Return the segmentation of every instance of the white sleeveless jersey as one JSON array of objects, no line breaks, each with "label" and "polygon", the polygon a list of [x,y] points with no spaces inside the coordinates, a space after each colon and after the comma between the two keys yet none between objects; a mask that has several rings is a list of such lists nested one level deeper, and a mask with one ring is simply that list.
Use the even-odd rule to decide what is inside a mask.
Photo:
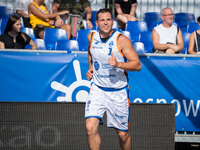
[{"label": "white sleeveless jersey", "polygon": [[115,32],[105,41],[107,42],[103,42],[100,36],[99,32],[94,32],[92,37],[91,40],[90,52],[92,57],[93,65],[93,77],[92,82],[98,86],[101,87],[119,89],[124,87],[127,86],[127,71],[124,70],[119,68],[115,68],[111,66],[108,62],[109,57],[111,57],[111,51],[112,51],[115,57],[118,62],[126,62],[126,59],[123,54],[120,50],[118,44],[118,38],[121,33],[117,31],[113,31]]}]

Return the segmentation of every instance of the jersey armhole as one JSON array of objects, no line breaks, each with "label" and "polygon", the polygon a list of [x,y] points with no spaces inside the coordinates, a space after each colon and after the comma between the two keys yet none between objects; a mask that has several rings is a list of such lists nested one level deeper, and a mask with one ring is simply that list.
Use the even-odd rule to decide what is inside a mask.
[{"label": "jersey armhole", "polygon": [[124,58],[125,56],[120,49],[119,46],[118,40],[119,38],[122,34],[123,33],[119,33],[117,36],[116,41],[116,45],[119,52]]},{"label": "jersey armhole", "polygon": [[91,39],[89,45],[89,49],[88,49],[90,52],[91,48],[93,39],[95,32],[92,32],[91,37]]}]

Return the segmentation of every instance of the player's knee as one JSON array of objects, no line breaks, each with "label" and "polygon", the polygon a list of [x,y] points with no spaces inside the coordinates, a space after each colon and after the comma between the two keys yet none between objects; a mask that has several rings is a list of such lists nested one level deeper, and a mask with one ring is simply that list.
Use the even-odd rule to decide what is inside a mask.
[{"label": "player's knee", "polygon": [[86,125],[87,135],[89,136],[93,136],[97,133],[97,129],[95,129],[94,125],[91,123],[87,123]]},{"label": "player's knee", "polygon": [[118,134],[119,138],[122,142],[126,142],[130,136],[128,132],[119,132]]}]

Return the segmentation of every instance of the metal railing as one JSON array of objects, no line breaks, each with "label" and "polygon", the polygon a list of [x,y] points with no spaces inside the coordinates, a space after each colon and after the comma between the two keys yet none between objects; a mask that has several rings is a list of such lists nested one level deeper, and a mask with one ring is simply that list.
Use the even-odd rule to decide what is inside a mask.
[{"label": "metal railing", "polygon": [[[143,21],[144,15],[144,13],[149,12],[159,12],[165,7],[171,7],[174,13],[185,12],[193,13],[195,16],[196,19],[200,14],[199,7],[200,9],[200,0],[137,0],[138,3],[136,12],[137,14],[138,20]],[[113,7],[114,1],[115,0],[89,0],[91,4],[92,10],[99,10],[100,8],[104,8],[105,6],[109,7]],[[4,6],[13,7],[15,2],[15,0],[0,0],[0,6]],[[48,0],[52,3],[54,1],[52,0]]]}]

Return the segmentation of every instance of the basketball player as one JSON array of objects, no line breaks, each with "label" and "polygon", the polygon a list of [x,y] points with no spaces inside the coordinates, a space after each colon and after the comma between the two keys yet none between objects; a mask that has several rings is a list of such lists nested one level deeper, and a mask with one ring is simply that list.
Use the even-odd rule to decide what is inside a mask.
[{"label": "basketball player", "polygon": [[[129,113],[130,101],[128,97],[128,88],[127,71],[138,71],[142,68],[137,54],[134,49],[130,40],[119,32],[111,29],[114,22],[112,15],[109,9],[100,9],[96,15],[96,24],[99,28],[99,32],[93,32],[88,35],[89,47],[88,53],[89,69],[86,74],[87,79],[92,80],[92,84],[90,92],[86,103],[85,112],[87,134],[87,138],[89,146],[91,150],[99,150],[100,148],[101,141],[100,137],[98,133],[98,125],[104,122],[102,120],[105,110],[107,114],[107,126],[116,129],[119,139],[120,146],[122,150],[131,150],[131,138],[128,132],[129,122]],[[127,62],[124,60],[128,60]]]}]

